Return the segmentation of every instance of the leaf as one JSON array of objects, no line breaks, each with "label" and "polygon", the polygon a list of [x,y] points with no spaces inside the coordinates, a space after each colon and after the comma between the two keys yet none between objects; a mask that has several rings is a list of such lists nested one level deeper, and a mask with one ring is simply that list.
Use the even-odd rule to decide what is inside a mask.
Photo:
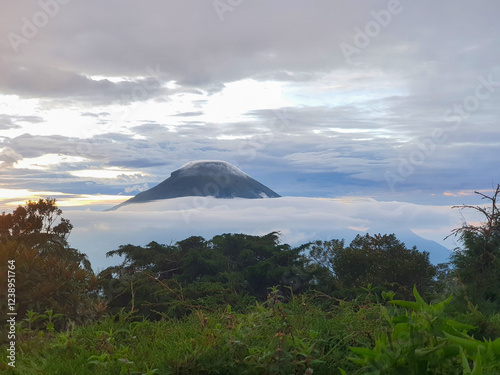
[{"label": "leaf", "polygon": [[369,348],[359,347],[349,347],[350,350],[356,354],[357,354],[364,357],[374,358],[376,357],[376,353],[370,349]]},{"label": "leaf", "polygon": [[407,301],[401,300],[395,300],[393,301],[389,301],[390,304],[392,304],[407,308],[417,311],[421,310],[421,305],[416,302]]},{"label": "leaf", "polygon": [[338,369],[341,375],[347,375],[347,374],[343,369],[339,368]]},{"label": "leaf", "polygon": [[356,364],[360,366],[364,366],[366,361],[365,360],[360,358],[348,357],[349,360]]},{"label": "leaf", "polygon": [[467,357],[466,357],[462,347],[459,347],[460,355],[462,363],[462,366],[464,371],[464,375],[470,374],[471,370],[469,365]]},{"label": "leaf", "polygon": [[422,309],[426,307],[428,307],[427,303],[425,302],[418,292],[416,287],[414,284],[413,292],[415,299],[418,304],[418,305],[422,307]]},{"label": "leaf", "polygon": [[440,345],[433,348],[425,349],[417,349],[414,351],[415,355],[417,358],[421,358],[427,356],[427,355],[439,350],[442,349],[442,345]]},{"label": "leaf", "polygon": [[450,296],[445,300],[436,304],[431,307],[434,312],[438,313],[442,312],[447,305],[451,302],[452,298],[452,294],[450,294]]},{"label": "leaf", "polygon": [[471,330],[477,328],[474,326],[459,322],[456,321],[451,319],[447,319],[445,323],[453,328],[454,328],[457,330]]},{"label": "leaf", "polygon": [[392,325],[392,320],[389,315],[387,309],[383,306],[382,305],[381,312],[382,316],[386,319],[388,323]]},{"label": "leaf", "polygon": [[482,369],[482,361],[480,352],[478,350],[475,361],[474,360],[474,365],[472,370],[471,375],[481,375],[483,374]]},{"label": "leaf", "polygon": [[459,350],[461,347],[457,345],[448,345],[443,348],[443,354],[444,358],[455,357],[459,354]]},{"label": "leaf", "polygon": [[403,315],[401,316],[393,317],[392,322],[396,324],[401,323],[409,323],[410,321],[410,320],[407,316]]},{"label": "leaf", "polygon": [[448,340],[459,345],[467,350],[472,351],[470,352],[475,352],[479,350],[480,346],[484,346],[483,343],[477,340],[470,338],[463,338],[454,336],[444,332],[444,334]]}]

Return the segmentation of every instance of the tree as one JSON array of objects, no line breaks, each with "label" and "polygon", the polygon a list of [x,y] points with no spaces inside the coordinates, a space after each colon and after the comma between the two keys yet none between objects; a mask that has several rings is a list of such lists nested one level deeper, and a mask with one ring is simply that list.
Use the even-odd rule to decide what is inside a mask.
[{"label": "tree", "polygon": [[130,245],[122,246],[118,249],[107,253],[108,256],[120,255],[125,257],[124,262],[118,266],[108,268],[101,273],[101,277],[107,281],[104,288],[104,293],[109,299],[111,306],[116,309],[126,307],[150,316],[152,312],[164,313],[171,312],[173,307],[183,307],[175,311],[176,316],[184,314],[194,306],[224,306],[237,304],[244,301],[247,308],[249,299],[266,299],[269,287],[280,285],[290,287],[296,292],[302,290],[308,286],[310,275],[304,271],[304,263],[300,248],[293,248],[279,242],[279,233],[273,232],[263,236],[254,236],[243,234],[222,234],[207,240],[198,236],[192,236],[173,245],[161,245],[153,241],[145,247]]},{"label": "tree", "polygon": [[453,230],[451,234],[460,238],[463,248],[457,248],[451,258],[451,262],[454,269],[454,274],[465,288],[466,297],[474,304],[493,304],[496,311],[500,305],[500,212],[497,204],[500,193],[500,183],[494,191],[492,197],[479,192],[474,192],[489,203],[483,206],[463,205],[453,207],[461,209],[472,209],[482,215],[483,221],[478,225],[474,225],[464,222],[462,226]]},{"label": "tree", "polygon": [[14,241],[31,249],[35,249],[42,255],[50,254],[66,260],[78,262],[88,270],[92,270],[90,264],[86,255],[81,253],[77,250],[70,247],[67,240],[73,227],[69,220],[62,217],[62,210],[57,207],[55,199],[46,198],[48,199],[41,199],[37,202],[32,201],[28,201],[25,206],[19,205],[13,212],[6,214],[4,211],[0,216],[0,242]]},{"label": "tree", "polygon": [[436,269],[430,262],[428,253],[418,251],[415,246],[411,249],[406,248],[405,244],[399,241],[394,234],[386,235],[377,234],[373,236],[367,234],[363,236],[359,235],[345,248],[343,240],[317,241],[310,245],[310,257],[312,265],[324,270],[328,270],[334,278],[338,289],[366,287],[370,284],[375,287],[381,287],[392,290],[405,297],[411,296],[414,285],[420,290],[427,291],[432,284]]},{"label": "tree", "polygon": [[56,205],[56,200],[48,198],[46,199],[41,199],[37,202],[32,201],[28,201],[25,206],[19,206],[14,210],[12,214],[3,212],[0,218],[0,238],[5,239],[12,239],[25,238],[32,235],[41,234],[57,237],[66,240],[73,226],[68,220],[61,217],[62,211]]},{"label": "tree", "polygon": [[[49,254],[42,254],[35,249],[27,247],[15,241],[0,242],[0,261],[2,265],[6,265],[8,260],[15,260],[16,286],[16,311],[20,320],[29,309],[42,314],[48,308],[57,313],[64,314],[65,318],[80,322],[93,318],[97,312],[94,308],[98,289],[98,281],[93,272],[82,268],[80,263]],[[2,274],[7,275],[7,271],[2,270]],[[7,300],[1,295],[2,301]],[[7,289],[2,288],[2,292]]]},{"label": "tree", "polygon": [[67,219],[61,217],[62,211],[57,207],[54,199],[41,199],[37,202],[28,201],[25,206],[18,206],[12,213],[0,215],[0,258],[2,266],[6,265],[8,260],[15,260],[16,276],[17,312],[21,317],[30,309],[42,313],[47,309],[51,309],[73,320],[84,320],[92,315],[92,302],[97,296],[97,281],[86,255],[69,246],[67,239],[73,226]]}]

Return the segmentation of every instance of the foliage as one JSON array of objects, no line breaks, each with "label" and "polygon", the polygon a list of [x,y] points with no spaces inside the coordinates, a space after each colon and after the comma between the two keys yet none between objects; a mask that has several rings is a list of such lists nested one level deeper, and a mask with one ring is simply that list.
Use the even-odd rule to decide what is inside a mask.
[{"label": "foliage", "polygon": [[[22,323],[18,333],[18,353],[16,369],[9,373],[22,375],[67,373],[90,374],[270,374],[409,374],[498,374],[500,370],[500,339],[491,340],[477,339],[470,335],[473,326],[451,319],[445,311],[451,297],[439,303],[427,305],[415,288],[414,293],[415,301],[393,300],[391,293],[385,293],[386,302],[372,302],[368,295],[349,302],[335,299],[317,291],[284,298],[275,287],[269,289],[269,298],[263,303],[256,303],[245,313],[236,313],[230,306],[212,311],[200,310],[181,319],[163,319],[154,322],[140,318],[137,313],[122,312],[112,316],[106,316],[93,323],[74,327],[70,330],[57,333],[49,328],[49,312],[40,317],[32,313],[29,320],[41,320],[47,328],[42,331],[28,329],[28,319]],[[319,303],[326,298],[330,303]]]},{"label": "foliage", "polygon": [[30,249],[36,249],[42,255],[51,255],[66,260],[80,263],[85,268],[90,271],[91,267],[86,255],[75,249],[69,247],[67,240],[73,227],[69,220],[62,217],[62,210],[57,207],[55,199],[46,198],[48,199],[40,199],[38,202],[28,201],[25,206],[18,206],[12,213],[8,213],[3,212],[0,216],[0,243],[6,243],[13,242]]},{"label": "foliage", "polygon": [[153,241],[144,247],[129,245],[122,246],[117,250],[108,252],[108,256],[125,256],[121,265],[104,270],[100,275],[103,282],[103,292],[114,311],[125,308],[137,311],[146,316],[159,318],[165,314],[169,316],[181,316],[201,306],[209,308],[230,304],[238,309],[247,307],[249,301],[266,299],[267,288],[274,285],[290,286],[295,293],[305,288],[310,277],[304,268],[300,248],[293,249],[288,245],[279,243],[279,233],[272,233],[262,236],[253,236],[241,234],[225,234],[216,236],[208,241],[200,237],[191,237],[172,245],[161,245]]},{"label": "foliage", "polygon": [[122,265],[108,268],[100,274],[104,293],[113,311],[125,308],[156,319],[162,316],[179,317],[201,306],[209,308],[230,304],[238,311],[243,311],[251,300],[265,300],[268,288],[273,285],[282,285],[282,293],[300,293],[312,288],[333,295],[354,298],[359,289],[373,284],[372,292],[392,289],[404,298],[410,296],[412,286],[416,285],[423,290],[428,290],[433,281],[436,268],[429,263],[428,254],[419,252],[416,248],[408,249],[392,235],[358,236],[348,247],[344,247],[344,242],[336,240],[325,242],[320,241],[295,248],[279,243],[279,234],[274,232],[263,236],[253,236],[241,234],[225,234],[216,236],[209,240],[194,236],[170,245],[164,245],[152,242],[145,246],[125,245],[116,250],[108,252],[107,256],[124,256]]},{"label": "foliage", "polygon": [[6,265],[8,259],[16,260],[16,277],[17,313],[20,318],[24,317],[28,310],[43,311],[51,309],[66,316],[65,320],[83,321],[100,315],[98,310],[93,311],[96,304],[96,293],[98,286],[98,281],[94,274],[84,269],[77,263],[50,255],[41,255],[37,250],[28,248],[13,241],[0,244],[0,262]]},{"label": "foliage", "polygon": [[[201,237],[191,237],[168,246],[152,242],[145,246],[124,245],[107,256],[123,256],[123,264],[105,270],[97,277],[90,271],[85,255],[69,247],[67,238],[72,227],[52,200],[32,202],[0,217],[0,263],[5,266],[8,259],[16,259],[16,292],[19,296],[17,328],[17,368],[11,369],[0,357],[0,371],[12,374],[302,374],[500,374],[500,266],[499,262],[500,240],[499,211],[496,203],[500,184],[492,197],[481,194],[492,206],[460,206],[475,209],[485,216],[485,221],[477,226],[466,224],[452,232],[463,241],[464,248],[456,252],[451,265],[431,266],[427,253],[407,248],[393,235],[358,236],[346,247],[343,240],[319,241],[294,248],[280,242],[278,233],[256,236],[227,233],[207,240]],[[438,303],[426,303],[417,289],[426,297],[455,293]]]},{"label": "foliage", "polygon": [[389,329],[377,337],[373,348],[365,347],[350,347],[351,351],[356,354],[351,360],[363,368],[356,374],[406,374],[410,375],[431,374],[498,374],[500,370],[500,337],[493,341],[489,340],[477,340],[466,333],[475,327],[461,323],[447,317],[444,311],[452,297],[433,305],[427,304],[414,288],[415,302],[400,300],[389,302],[399,308],[389,310],[384,307],[382,311],[389,325]]},{"label": "foliage", "polygon": [[454,276],[463,286],[463,298],[468,300],[474,305],[479,304],[482,310],[490,312],[498,311],[500,307],[500,212],[497,202],[500,192],[499,184],[491,197],[476,191],[482,198],[490,202],[490,206],[475,206],[465,205],[456,207],[463,209],[472,209],[480,213],[483,217],[484,221],[478,225],[473,225],[465,223],[451,233],[460,238],[464,248],[456,250],[452,257],[452,264],[454,268]]},{"label": "foliage", "polygon": [[[16,309],[19,319],[23,318],[29,309],[38,312],[54,310],[55,314],[64,314],[66,320],[83,321],[92,317],[96,317],[100,314],[94,311],[98,283],[86,256],[75,249],[70,248],[66,240],[72,227],[69,221],[59,216],[63,213],[55,204],[55,200],[48,199],[37,202],[28,202],[24,207],[20,206],[11,214],[3,213],[0,217],[0,265],[2,274],[8,274],[4,268],[8,260],[15,260],[16,288]],[[3,284],[1,290],[3,294],[6,289]],[[2,301],[6,301],[5,296],[1,295]],[[6,308],[2,303],[2,311]],[[56,324],[62,325],[61,321]]]},{"label": "foliage", "polygon": [[[18,353],[15,370],[9,373],[26,375],[39,374],[149,374],[310,374],[338,374],[338,366],[351,370],[356,367],[346,359],[349,351],[348,346],[371,344],[370,335],[375,335],[381,325],[381,318],[378,305],[361,305],[356,302],[342,302],[331,300],[333,306],[328,310],[320,309],[315,301],[324,297],[320,293],[285,298],[278,292],[278,288],[270,288],[267,301],[249,306],[249,311],[243,314],[235,312],[230,306],[213,311],[197,310],[192,314],[181,319],[164,319],[154,322],[142,319],[136,313],[122,312],[112,316],[107,316],[94,323],[76,326],[66,332],[28,331],[26,321],[18,334]],[[46,323],[48,318],[38,318]]]},{"label": "foliage", "polygon": [[397,292],[401,297],[410,297],[414,285],[425,292],[429,290],[433,283],[433,278],[436,273],[436,268],[429,262],[429,254],[425,252],[419,252],[415,247],[408,249],[393,235],[373,235],[367,234],[363,236],[357,235],[350,245],[346,247],[343,240],[317,241],[311,244],[309,249],[312,266],[328,270],[333,274],[338,289],[360,288],[370,285]]},{"label": "foliage", "polygon": [[26,239],[29,235],[38,234],[48,234],[57,236],[66,239],[73,227],[69,220],[60,217],[62,210],[58,208],[55,203],[55,199],[40,199],[38,202],[28,201],[25,206],[19,206],[14,210],[12,214],[3,212],[0,218],[0,238],[13,239],[21,238]]},{"label": "foliage", "polygon": [[[0,216],[0,242],[15,241],[30,248],[36,248],[42,253],[49,253],[68,258],[69,254],[65,249],[68,248],[67,239],[73,227],[69,220],[62,217],[62,210],[57,207],[55,199],[41,199],[37,202],[29,201],[23,206],[19,205],[12,213],[7,213],[3,212]],[[86,262],[86,257],[72,250],[71,255],[75,257],[79,256],[79,261]]]}]

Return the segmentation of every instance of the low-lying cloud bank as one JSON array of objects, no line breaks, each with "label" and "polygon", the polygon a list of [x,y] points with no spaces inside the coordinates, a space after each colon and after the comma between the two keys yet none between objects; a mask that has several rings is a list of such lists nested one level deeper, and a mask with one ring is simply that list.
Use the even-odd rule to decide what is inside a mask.
[{"label": "low-lying cloud bank", "polygon": [[65,215],[75,226],[70,238],[71,245],[88,255],[95,270],[100,270],[119,261],[115,258],[106,258],[105,253],[125,244],[144,245],[152,241],[167,244],[173,243],[193,235],[199,235],[208,239],[215,235],[225,233],[240,233],[260,235],[275,231],[281,231],[283,242],[294,246],[318,239],[327,240],[335,238],[345,238],[348,242],[358,233],[394,233],[409,247],[415,245],[421,250],[429,251],[432,263],[445,261],[450,252],[441,246],[451,249],[457,246],[452,239],[443,241],[450,231],[461,224],[460,213],[446,206],[425,206],[402,202],[380,202],[370,198],[356,198],[332,199],[289,197],[269,199],[217,199],[209,197],[184,197],[128,206],[109,212],[83,211],[65,211]]}]

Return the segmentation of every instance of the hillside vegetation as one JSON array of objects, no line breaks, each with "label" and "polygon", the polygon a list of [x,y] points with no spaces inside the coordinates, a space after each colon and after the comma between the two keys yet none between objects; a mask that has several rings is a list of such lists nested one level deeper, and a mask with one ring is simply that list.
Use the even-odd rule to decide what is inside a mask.
[{"label": "hillside vegetation", "polygon": [[[0,262],[2,275],[7,275],[8,260],[15,260],[16,326],[15,368],[7,357],[9,325],[3,325],[0,370],[7,374],[438,374],[500,374],[500,257],[500,222],[496,199],[500,191],[500,185],[492,196],[481,195],[489,205],[460,207],[481,211],[484,222],[477,226],[465,224],[453,232],[461,241],[462,247],[456,250],[448,264],[432,265],[427,252],[407,247],[391,234],[358,235],[348,246],[343,240],[317,241],[294,247],[281,243],[279,233],[256,236],[241,234],[222,234],[209,239],[193,237],[168,245],[151,242],[144,246],[127,244],[109,252],[108,257],[121,256],[122,263],[94,275],[86,255],[68,245],[67,238],[72,228],[52,199],[32,202],[0,217]],[[2,316],[7,317],[7,296],[2,296]],[[2,277],[2,291],[12,288]]]}]

